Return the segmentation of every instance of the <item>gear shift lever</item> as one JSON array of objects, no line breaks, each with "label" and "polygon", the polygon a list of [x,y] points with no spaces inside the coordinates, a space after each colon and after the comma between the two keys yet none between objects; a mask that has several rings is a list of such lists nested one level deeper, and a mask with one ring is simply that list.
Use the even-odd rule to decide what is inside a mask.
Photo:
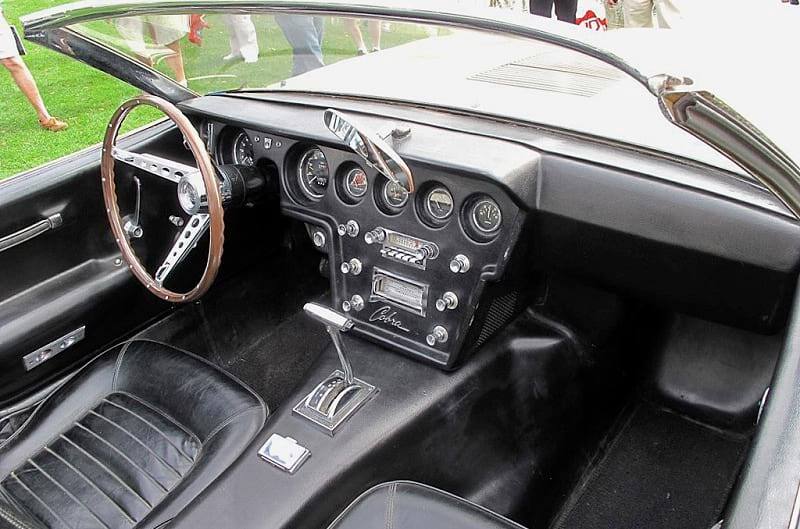
[{"label": "gear shift lever", "polygon": [[325,325],[327,331],[333,342],[339,358],[344,376],[344,380],[347,385],[353,385],[354,381],[354,377],[352,367],[346,355],[344,345],[341,334],[350,330],[354,324],[353,320],[329,308],[316,303],[307,303],[303,306],[306,314]]},{"label": "gear shift lever", "polygon": [[338,427],[372,396],[377,391],[375,387],[354,377],[353,370],[346,353],[346,349],[341,335],[353,328],[355,321],[332,309],[316,303],[306,303],[303,310],[312,318],[324,325],[334,344],[342,369],[335,371],[318,385],[300,402],[293,408],[296,413],[322,427],[333,436]]}]

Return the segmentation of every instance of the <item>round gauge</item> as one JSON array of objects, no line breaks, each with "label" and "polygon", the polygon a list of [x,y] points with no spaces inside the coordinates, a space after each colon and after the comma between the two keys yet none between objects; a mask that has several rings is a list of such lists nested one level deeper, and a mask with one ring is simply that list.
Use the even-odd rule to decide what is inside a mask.
[{"label": "round gauge", "polygon": [[447,219],[452,213],[454,209],[454,202],[451,193],[445,188],[440,186],[434,188],[426,194],[424,201],[425,210],[433,219],[441,221]]},{"label": "round gauge", "polygon": [[313,199],[321,199],[327,188],[330,178],[329,166],[326,158],[323,152],[318,148],[312,148],[303,154],[298,165],[297,178],[301,189],[306,196]]},{"label": "round gauge", "polygon": [[361,198],[366,194],[368,187],[367,175],[365,171],[359,167],[353,167],[344,175],[344,190],[349,197],[356,200]]},{"label": "round gauge", "polygon": [[254,152],[253,145],[249,137],[245,132],[241,132],[234,140],[233,149],[233,159],[234,163],[251,167],[254,165]]},{"label": "round gauge", "polygon": [[393,208],[398,209],[402,208],[408,202],[409,193],[401,184],[387,180],[382,189],[382,195],[384,200],[387,205]]},{"label": "round gauge", "polygon": [[502,214],[500,209],[496,202],[489,198],[484,198],[477,201],[473,206],[471,212],[471,216],[474,226],[480,231],[487,234],[495,232],[500,226],[502,222]]}]

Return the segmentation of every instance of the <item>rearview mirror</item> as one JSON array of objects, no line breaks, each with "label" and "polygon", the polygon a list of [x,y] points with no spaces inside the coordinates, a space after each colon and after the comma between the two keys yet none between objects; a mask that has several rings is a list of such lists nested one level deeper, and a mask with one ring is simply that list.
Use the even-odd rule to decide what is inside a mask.
[{"label": "rearview mirror", "polygon": [[[353,118],[333,109],[327,109],[324,113],[324,121],[328,129],[341,141],[357,154],[363,158],[367,165],[376,170],[391,181],[400,185],[410,193],[414,192],[414,183],[412,174],[408,166],[394,149],[386,140],[377,134],[369,132],[364,126],[357,125]],[[404,138],[410,133],[405,131]],[[392,132],[386,136],[393,136]]]}]

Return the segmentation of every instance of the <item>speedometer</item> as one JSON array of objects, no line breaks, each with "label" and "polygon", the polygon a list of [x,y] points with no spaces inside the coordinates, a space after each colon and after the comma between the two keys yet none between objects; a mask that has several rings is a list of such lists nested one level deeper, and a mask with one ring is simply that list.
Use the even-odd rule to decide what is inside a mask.
[{"label": "speedometer", "polygon": [[245,132],[241,132],[236,138],[233,145],[233,159],[234,163],[252,167],[254,164],[254,154],[253,145],[249,137]]},{"label": "speedometer", "polygon": [[304,153],[299,162],[297,172],[297,180],[301,190],[308,198],[315,199],[319,199],[323,197],[328,186],[330,178],[330,173],[327,159],[321,149],[317,148],[312,148]]}]

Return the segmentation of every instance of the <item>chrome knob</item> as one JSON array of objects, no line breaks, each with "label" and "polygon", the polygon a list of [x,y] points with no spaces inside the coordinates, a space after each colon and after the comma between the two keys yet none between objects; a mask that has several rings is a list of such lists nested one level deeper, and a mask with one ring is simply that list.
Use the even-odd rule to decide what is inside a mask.
[{"label": "chrome knob", "polygon": [[345,230],[347,235],[354,238],[359,234],[360,230],[359,224],[354,220],[350,220],[346,223]]},{"label": "chrome knob", "polygon": [[455,309],[458,305],[458,298],[455,293],[448,291],[443,294],[441,298],[436,300],[435,305],[436,309],[441,312],[447,310],[451,310]]},{"label": "chrome knob", "polygon": [[451,272],[456,273],[465,273],[469,270],[471,265],[469,260],[466,256],[462,254],[458,254],[450,261],[449,266]]},{"label": "chrome knob", "polygon": [[345,274],[359,275],[363,269],[360,259],[354,258],[347,261],[343,262],[340,267],[340,271]]},{"label": "chrome knob", "polygon": [[438,255],[438,249],[435,244],[429,243],[424,243],[420,248],[415,251],[415,256],[418,260],[433,259]]},{"label": "chrome knob", "polygon": [[357,312],[361,311],[365,305],[364,299],[359,295],[353,295],[350,300],[350,305],[351,309]]},{"label": "chrome knob", "polygon": [[350,312],[352,308],[352,305],[350,301],[348,300],[344,300],[342,303],[342,310],[345,312]]},{"label": "chrome knob", "polygon": [[326,243],[326,239],[325,234],[321,231],[314,231],[312,237],[312,241],[315,247],[320,248],[324,247]]},{"label": "chrome knob", "polygon": [[433,328],[431,333],[426,336],[426,342],[429,346],[433,347],[438,343],[445,343],[449,338],[447,330],[443,327],[438,325]]},{"label": "chrome knob", "polygon": [[337,227],[337,232],[339,236],[345,236],[347,232],[347,226],[344,224],[339,224]]},{"label": "chrome knob", "polygon": [[386,237],[386,231],[382,228],[378,227],[364,234],[364,241],[368,244],[383,243]]}]

